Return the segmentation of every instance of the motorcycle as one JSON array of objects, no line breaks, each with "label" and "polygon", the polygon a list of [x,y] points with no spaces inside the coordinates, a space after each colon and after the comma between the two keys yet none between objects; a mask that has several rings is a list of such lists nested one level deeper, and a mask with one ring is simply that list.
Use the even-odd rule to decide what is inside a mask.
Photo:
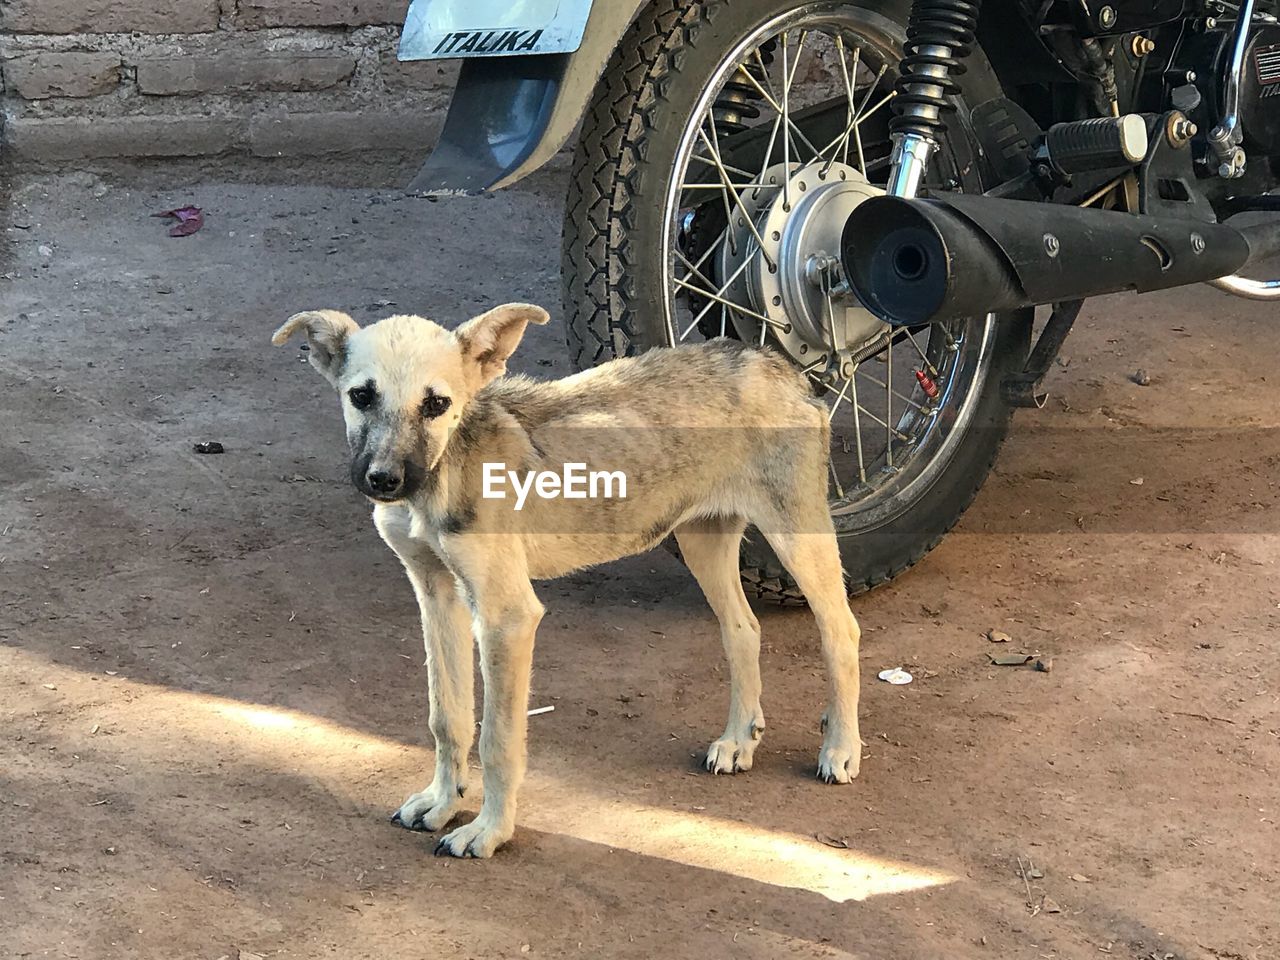
[{"label": "motorcycle", "polygon": [[[484,193],[510,185],[548,162],[576,134],[562,250],[564,309],[571,358],[577,367],[692,340],[726,336],[773,347],[805,373],[827,405],[833,433],[829,498],[851,593],[880,585],[916,563],[958,520],[989,473],[1017,408],[1044,405],[1043,381],[1086,297],[1207,282],[1232,295],[1267,300],[1280,299],[1280,282],[1240,277],[1239,270],[1280,251],[1280,198],[1272,195],[1280,165],[1280,0],[708,0],[413,0],[402,37],[401,60],[464,58],[440,141],[409,189],[436,196]],[[802,599],[762,538],[746,538],[740,568],[748,593],[784,601]],[[1228,221],[1246,212],[1272,213],[1239,227]]]}]

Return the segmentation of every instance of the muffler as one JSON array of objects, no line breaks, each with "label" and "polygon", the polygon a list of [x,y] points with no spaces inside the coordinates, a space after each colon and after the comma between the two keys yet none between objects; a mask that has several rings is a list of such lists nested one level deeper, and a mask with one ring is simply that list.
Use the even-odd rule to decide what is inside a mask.
[{"label": "muffler", "polygon": [[1280,232],[1275,223],[1241,230],[1223,224],[981,196],[948,195],[928,200],[879,196],[862,202],[848,218],[842,233],[842,261],[852,292],[872,312],[890,324],[913,325],[1074,300],[1128,290],[1147,292],[1217,279],[1280,250]]}]

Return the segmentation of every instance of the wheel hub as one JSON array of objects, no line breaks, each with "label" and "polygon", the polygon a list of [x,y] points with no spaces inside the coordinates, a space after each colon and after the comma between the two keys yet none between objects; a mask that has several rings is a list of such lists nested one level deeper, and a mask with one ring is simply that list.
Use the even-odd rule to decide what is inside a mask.
[{"label": "wheel hub", "polygon": [[883,336],[887,326],[850,297],[837,290],[830,265],[838,261],[841,236],[847,217],[861,202],[884,191],[868,183],[858,170],[843,164],[818,162],[803,166],[792,164],[789,176],[781,163],[767,171],[759,187],[744,187],[740,196],[744,209],[737,211],[729,226],[729,242],[723,245],[720,268],[722,278],[736,277],[726,292],[728,299],[748,305],[757,316],[731,310],[731,319],[739,335],[746,340],[762,341],[761,327],[766,325],[776,342],[796,360],[808,367],[825,357],[845,357]]}]

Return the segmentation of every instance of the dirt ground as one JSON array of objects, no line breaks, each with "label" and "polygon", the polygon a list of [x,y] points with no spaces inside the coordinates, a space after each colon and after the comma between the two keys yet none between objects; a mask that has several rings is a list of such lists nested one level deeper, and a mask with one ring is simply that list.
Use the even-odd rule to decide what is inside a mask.
[{"label": "dirt ground", "polygon": [[[702,750],[722,728],[727,680],[713,621],[690,577],[663,551],[541,586],[548,613],[540,633],[531,706],[556,708],[531,720],[531,762],[515,842],[485,863],[432,858],[435,837],[397,829],[386,816],[427,781],[431,752],[417,615],[409,587],[347,482],[337,403],[294,346],[271,349],[269,332],[296,309],[338,305],[365,321],[398,309],[455,322],[504,299],[544,302],[556,321],[530,333],[516,367],[546,377],[566,372],[556,288],[562,175],[554,172],[493,199],[428,203],[385,188],[254,185],[175,168],[122,177],[44,176],[15,182],[0,271],[0,955],[28,957],[594,957],[1123,958],[1259,960],[1280,956],[1280,643],[1280,517],[1276,307],[1235,301],[1206,288],[1091,302],[1053,375],[1049,407],[1022,414],[995,474],[958,530],[908,576],[854,604],[864,628],[863,773],[852,787],[825,787],[812,778],[823,689],[816,630],[807,611],[763,608],[766,738],[749,775],[715,778],[697,769]],[[176,240],[149,213],[190,202],[206,208],[204,231]],[[1051,673],[990,665],[990,652],[1051,655]],[[917,676],[906,688],[876,682],[875,671],[903,664]],[[221,457],[192,452],[205,439],[225,444]],[[983,636],[993,626],[1014,637],[998,649]]]}]

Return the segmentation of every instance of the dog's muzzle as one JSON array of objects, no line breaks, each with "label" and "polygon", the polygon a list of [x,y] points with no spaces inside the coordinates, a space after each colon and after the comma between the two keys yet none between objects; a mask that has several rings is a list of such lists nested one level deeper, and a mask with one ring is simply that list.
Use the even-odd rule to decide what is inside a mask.
[{"label": "dog's muzzle", "polygon": [[388,470],[375,470],[367,473],[364,478],[368,494],[376,499],[383,500],[392,500],[399,499],[404,485],[404,478],[401,473]]},{"label": "dog's muzzle", "polygon": [[408,460],[398,464],[373,463],[371,457],[357,457],[351,463],[351,479],[355,487],[365,496],[382,503],[392,503],[409,498],[421,487],[425,472],[420,466]]}]

